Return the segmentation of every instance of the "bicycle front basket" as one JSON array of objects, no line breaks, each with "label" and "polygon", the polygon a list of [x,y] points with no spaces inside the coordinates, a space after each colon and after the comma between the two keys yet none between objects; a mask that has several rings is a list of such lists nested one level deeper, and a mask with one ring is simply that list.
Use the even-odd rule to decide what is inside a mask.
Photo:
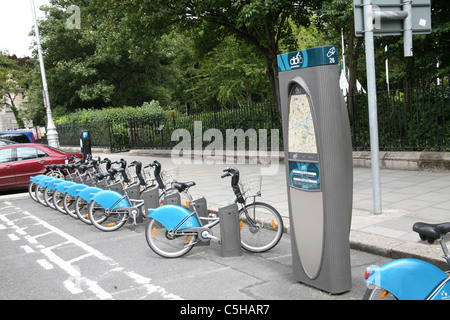
[{"label": "bicycle front basket", "polygon": [[245,198],[261,196],[261,192],[262,176],[258,175],[253,175],[241,180],[239,183],[240,188],[242,193],[244,197]]}]

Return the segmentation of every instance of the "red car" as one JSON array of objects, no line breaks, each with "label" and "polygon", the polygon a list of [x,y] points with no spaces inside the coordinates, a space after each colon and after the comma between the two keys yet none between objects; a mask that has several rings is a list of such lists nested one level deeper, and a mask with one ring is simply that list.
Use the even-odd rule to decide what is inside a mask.
[{"label": "red car", "polygon": [[31,143],[25,144],[15,144],[0,146],[0,190],[6,190],[19,189],[28,187],[30,181],[30,177],[41,174],[45,174],[48,172],[44,167],[45,165],[56,164],[61,164],[65,163],[65,158],[74,155],[82,159],[82,155],[78,153],[67,153],[47,145]]}]

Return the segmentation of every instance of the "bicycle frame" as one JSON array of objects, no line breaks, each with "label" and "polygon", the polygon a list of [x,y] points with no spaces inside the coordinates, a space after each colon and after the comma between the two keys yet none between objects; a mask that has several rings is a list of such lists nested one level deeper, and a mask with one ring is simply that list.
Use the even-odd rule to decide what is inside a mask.
[{"label": "bicycle frame", "polygon": [[[366,271],[365,282],[370,285],[375,285],[391,293],[399,300],[450,300],[450,275],[444,272],[435,266],[427,262],[415,259],[400,259],[388,263],[382,266],[370,266]],[[439,241],[448,261],[449,257],[444,234]]]},{"label": "bicycle frame", "polygon": [[[210,218],[208,217],[200,217],[197,212],[194,205],[193,207],[193,213],[183,207],[172,205],[166,205],[155,209],[149,209],[148,217],[154,219],[160,223],[171,233],[177,236],[197,235],[198,239],[204,242],[210,241],[212,239],[217,240],[219,239],[211,235],[210,229],[220,223],[219,217]],[[202,220],[211,221],[207,224],[203,226]]]}]

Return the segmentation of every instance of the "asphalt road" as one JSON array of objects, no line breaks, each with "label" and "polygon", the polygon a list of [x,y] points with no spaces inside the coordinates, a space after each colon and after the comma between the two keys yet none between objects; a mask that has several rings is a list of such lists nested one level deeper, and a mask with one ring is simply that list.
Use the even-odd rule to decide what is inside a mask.
[{"label": "asphalt road", "polygon": [[96,300],[103,299],[126,300],[223,300],[243,301],[252,300],[360,300],[366,288],[363,278],[365,268],[370,265],[386,263],[390,259],[358,251],[351,250],[351,258],[353,285],[351,290],[343,294],[333,295],[295,281],[292,276],[291,248],[289,235],[285,234],[279,244],[268,253],[256,254],[243,252],[242,256],[225,258],[220,256],[220,244],[212,243],[208,246],[195,247],[188,255],[177,259],[166,259],[158,256],[148,247],[144,236],[145,222],[137,226],[126,225],[118,231],[106,233],[37,203],[25,194],[15,197],[0,195],[0,299],[44,300]]}]

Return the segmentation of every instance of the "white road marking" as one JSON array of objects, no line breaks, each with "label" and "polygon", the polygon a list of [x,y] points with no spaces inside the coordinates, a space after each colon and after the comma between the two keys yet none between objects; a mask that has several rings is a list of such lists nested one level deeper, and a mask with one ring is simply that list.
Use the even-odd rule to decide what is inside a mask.
[{"label": "white road marking", "polygon": [[[132,271],[128,271],[119,266],[117,262],[83,242],[28,212],[24,210],[23,214],[27,216],[26,218],[35,220],[37,225],[47,228],[50,231],[36,236],[32,236],[28,235],[24,228],[21,228],[12,221],[7,218],[8,213],[0,214],[0,221],[3,221],[7,225],[16,230],[16,233],[21,235],[37,250],[44,255],[47,259],[40,259],[36,261],[46,270],[53,270],[55,265],[67,273],[70,277],[63,282],[65,288],[73,294],[78,294],[82,293],[85,286],[88,290],[95,294],[98,299],[113,299],[113,295],[102,288],[94,281],[83,276],[78,267],[72,264],[83,259],[93,257],[107,263],[111,268],[104,273],[121,272],[133,280],[136,284],[145,288],[148,295],[155,293],[160,295],[163,299],[183,299],[178,296],[169,292],[165,288],[151,283],[152,279],[140,275]],[[87,252],[68,261],[66,261],[53,252],[52,250],[68,244],[71,246],[76,246]],[[66,240],[51,247],[46,247],[36,239],[43,238],[49,234],[56,234]],[[30,246],[26,245],[20,247],[27,253],[36,252]],[[12,233],[7,235],[11,240],[16,241],[21,239],[15,234]],[[1,230],[9,228],[4,226]]]},{"label": "white road marking", "polygon": [[54,266],[45,259],[40,259],[36,261],[38,262],[37,263],[41,265],[44,269],[49,270],[54,269]]}]

